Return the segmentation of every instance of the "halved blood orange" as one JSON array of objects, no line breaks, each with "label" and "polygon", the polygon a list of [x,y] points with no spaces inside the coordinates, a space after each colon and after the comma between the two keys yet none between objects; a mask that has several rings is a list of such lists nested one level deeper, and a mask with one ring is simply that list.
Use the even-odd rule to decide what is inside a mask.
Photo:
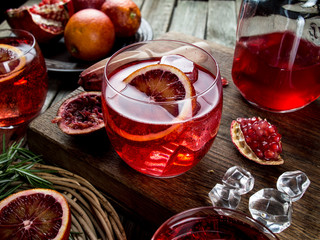
[{"label": "halved blood orange", "polygon": [[71,223],[71,215],[68,203],[61,193],[50,189],[31,189],[22,191],[21,191],[11,195],[0,202],[0,239],[23,240],[35,239],[42,240],[66,240],[69,238]]},{"label": "halved blood orange", "polygon": [[24,55],[23,57],[23,52],[18,48],[10,45],[4,44],[0,44],[0,76],[1,74],[0,82],[10,79],[11,79],[20,73],[25,65],[26,60]]},{"label": "halved blood orange", "polygon": [[[174,116],[172,123],[174,123],[168,127],[157,132],[148,133],[141,135],[130,133],[124,129],[120,129],[112,119],[108,119],[108,123],[113,130],[121,136],[127,139],[135,141],[147,141],[159,139],[167,135],[177,129],[181,125],[177,123],[192,117],[194,111],[196,106],[195,90],[190,80],[182,71],[175,67],[164,64],[155,64],[146,66],[135,71],[122,81],[125,83],[131,85],[148,96],[152,101],[156,102]],[[177,104],[178,101],[183,104]]]}]

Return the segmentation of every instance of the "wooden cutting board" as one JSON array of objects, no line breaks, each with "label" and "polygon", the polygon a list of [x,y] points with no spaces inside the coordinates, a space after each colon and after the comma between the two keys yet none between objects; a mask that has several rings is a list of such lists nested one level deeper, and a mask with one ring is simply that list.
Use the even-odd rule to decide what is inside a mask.
[{"label": "wooden cutting board", "polygon": [[[318,221],[320,217],[320,170],[319,166],[320,154],[320,103],[319,99],[302,110],[288,114],[278,114],[262,111],[251,106],[243,99],[232,82],[231,73],[233,50],[214,43],[208,42],[221,69],[222,75],[229,80],[229,85],[224,88],[224,98],[222,119],[218,135],[209,152],[198,165],[188,172],[178,177],[166,179],[158,179],[145,176],[133,170],[122,161],[112,148],[105,132],[95,136],[74,137],[63,134],[56,125],[51,123],[61,102],[53,106],[33,121],[28,130],[28,143],[31,150],[43,156],[45,160],[82,176],[104,192],[124,208],[141,216],[156,228],[164,221],[174,214],[190,208],[211,205],[208,193],[222,178],[227,169],[235,165],[243,167],[252,173],[255,178],[255,187],[250,193],[243,195],[238,210],[248,214],[248,200],[251,195],[262,188],[276,188],[276,180],[284,171],[303,170],[311,180],[311,184],[303,198],[293,204],[294,210],[292,218],[292,224],[287,230],[277,235],[282,239],[319,239],[320,233]],[[282,135],[284,164],[279,166],[263,166],[245,159],[237,150],[231,141],[229,129],[232,120],[238,117],[251,117],[258,116],[267,119],[277,126]],[[176,33],[168,33],[161,38],[181,40],[189,42],[198,42],[200,39]],[[75,94],[82,90],[77,89],[71,95]]]}]

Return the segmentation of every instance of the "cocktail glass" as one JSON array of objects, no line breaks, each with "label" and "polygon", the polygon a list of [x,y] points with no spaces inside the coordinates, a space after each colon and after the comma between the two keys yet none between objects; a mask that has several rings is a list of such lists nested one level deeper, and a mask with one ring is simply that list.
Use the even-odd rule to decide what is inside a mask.
[{"label": "cocktail glass", "polygon": [[266,227],[259,222],[240,212],[230,209],[211,207],[199,207],[182,212],[172,217],[163,223],[154,234],[151,240],[189,240],[193,239],[204,240],[224,239],[233,240],[278,240],[278,238]]},{"label": "cocktail glass", "polygon": [[[183,42],[167,40],[156,40],[154,41],[135,43],[120,50],[111,57],[106,66],[102,92],[102,105],[108,136],[115,150],[124,161],[135,170],[147,175],[157,177],[171,177],[179,175],[187,171],[197,164],[209,150],[217,134],[220,122],[222,109],[222,84],[218,65],[211,54],[196,46]],[[175,68],[180,69],[187,80],[176,79],[163,69],[162,65],[170,65],[168,69]],[[135,70],[140,72],[143,67],[150,68],[151,64],[155,70],[133,80],[128,80]],[[171,92],[178,93],[178,97]]]},{"label": "cocktail glass", "polygon": [[[0,98],[0,123],[1,143],[3,138],[2,135],[7,134],[13,136],[12,142],[20,139],[23,135],[23,131],[17,130],[18,135],[9,133],[17,128],[25,129],[26,124],[39,114],[44,103],[46,97],[48,86],[47,71],[44,59],[33,35],[25,30],[4,29],[6,30],[0,30],[0,87],[1,91]],[[7,140],[6,144],[10,144],[6,135]]]}]

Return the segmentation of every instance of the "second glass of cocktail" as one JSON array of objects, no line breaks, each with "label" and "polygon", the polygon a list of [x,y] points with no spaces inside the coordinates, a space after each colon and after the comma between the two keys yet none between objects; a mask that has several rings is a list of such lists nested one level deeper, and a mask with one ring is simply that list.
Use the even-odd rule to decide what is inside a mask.
[{"label": "second glass of cocktail", "polygon": [[194,45],[178,41],[164,40],[155,40],[157,41],[142,42],[130,45],[118,51],[111,57],[106,66],[102,90],[102,105],[108,136],[115,150],[126,163],[134,169],[149,176],[160,177],[171,177],[179,175],[189,170],[199,162],[209,150],[217,134],[220,122],[222,109],[222,86],[220,73],[217,63],[209,53]]}]

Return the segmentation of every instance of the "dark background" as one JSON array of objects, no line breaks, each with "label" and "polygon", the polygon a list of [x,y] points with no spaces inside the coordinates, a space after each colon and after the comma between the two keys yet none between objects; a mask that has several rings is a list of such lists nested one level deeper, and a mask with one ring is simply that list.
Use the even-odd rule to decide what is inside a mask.
[{"label": "dark background", "polygon": [[2,0],[0,6],[0,24],[4,19],[5,21],[5,11],[10,8],[16,8],[25,3],[27,1],[25,0]]}]

